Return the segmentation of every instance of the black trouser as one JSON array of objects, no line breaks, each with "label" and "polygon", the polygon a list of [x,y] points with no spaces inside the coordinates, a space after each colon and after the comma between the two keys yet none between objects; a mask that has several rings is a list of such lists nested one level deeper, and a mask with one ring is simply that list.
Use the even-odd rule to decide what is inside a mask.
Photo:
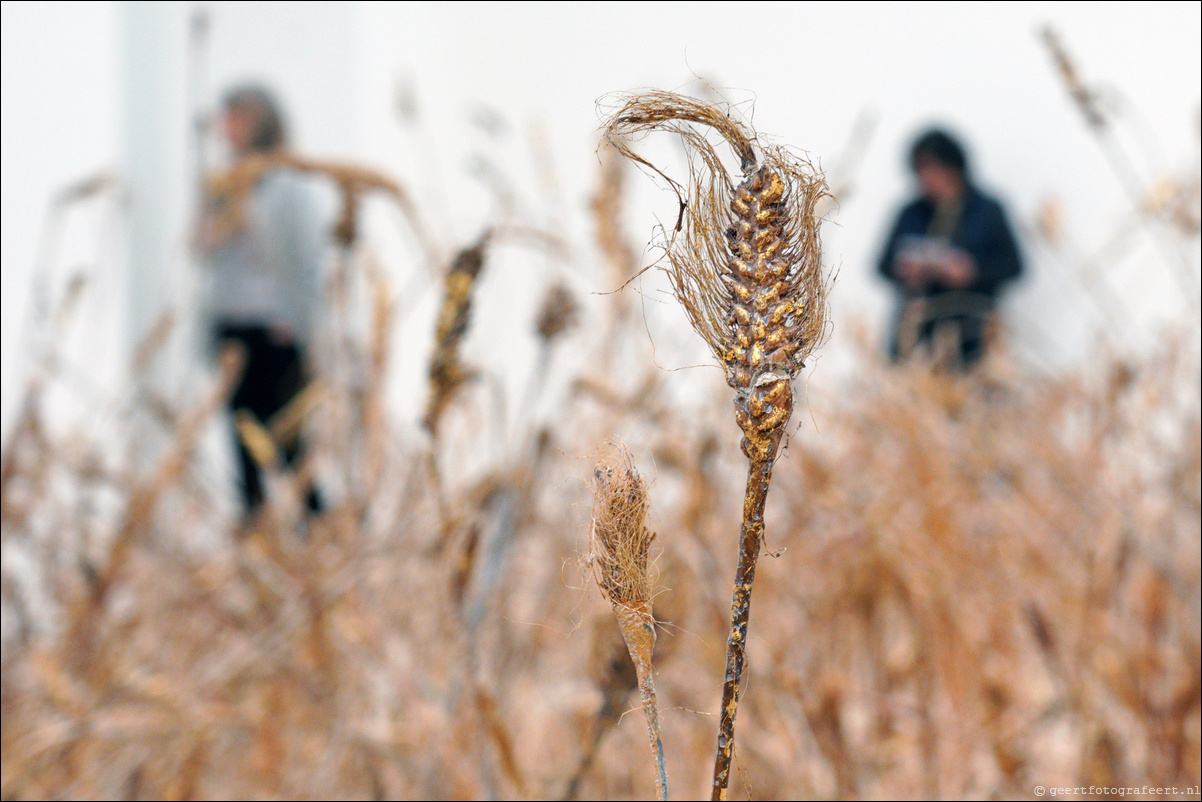
[{"label": "black trouser", "polygon": [[[281,344],[273,341],[267,328],[254,326],[219,324],[215,332],[218,342],[231,341],[239,343],[246,351],[246,366],[230,401],[231,411],[245,410],[253,414],[259,423],[266,425],[273,416],[289,404],[303,388],[306,380],[303,350],[296,344]],[[234,426],[233,437],[240,468],[242,497],[246,514],[252,513],[262,504],[264,496],[262,473],[258,464]],[[302,443],[297,435],[281,445],[281,453],[287,466],[293,467],[302,453]],[[311,512],[321,512],[321,502],[311,485],[306,494],[306,504]]]},{"label": "black trouser", "polygon": [[993,311],[993,301],[991,297],[979,294],[949,293],[941,295],[904,299],[898,310],[888,353],[893,362],[899,362],[909,357],[911,350],[919,346],[930,346],[940,331],[951,330],[956,348],[957,366],[964,369],[972,368],[983,358],[986,344],[986,321]]},{"label": "black trouser", "polygon": [[[939,318],[922,322],[914,333],[912,346],[930,346],[935,337],[937,331],[949,328],[955,332],[954,340],[957,346],[958,366],[964,368],[972,367],[980,361],[984,354],[985,341],[984,337],[985,323],[981,318],[974,315],[959,315]],[[890,355],[892,361],[899,362],[908,357],[909,353],[902,353],[901,336],[895,336],[891,344]]]}]

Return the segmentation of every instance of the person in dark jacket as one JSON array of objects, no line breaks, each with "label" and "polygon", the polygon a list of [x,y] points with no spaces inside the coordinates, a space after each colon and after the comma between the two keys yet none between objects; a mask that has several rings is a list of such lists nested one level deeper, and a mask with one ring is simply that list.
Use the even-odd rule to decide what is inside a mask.
[{"label": "person in dark jacket", "polygon": [[1016,242],[1001,204],[971,183],[964,148],[948,133],[934,129],[920,136],[910,150],[910,165],[921,188],[921,197],[902,208],[878,262],[878,272],[898,289],[899,303],[889,347],[890,358],[899,362],[920,347],[949,351],[952,362],[965,369],[977,363],[984,354],[986,329],[1003,286],[1022,274],[1022,262]]}]

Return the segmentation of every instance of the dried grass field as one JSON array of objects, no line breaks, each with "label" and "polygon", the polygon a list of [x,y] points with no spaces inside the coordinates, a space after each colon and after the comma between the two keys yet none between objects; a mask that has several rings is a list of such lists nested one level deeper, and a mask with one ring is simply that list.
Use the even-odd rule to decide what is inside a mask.
[{"label": "dried grass field", "polygon": [[[593,241],[574,252],[588,267],[529,292],[543,298],[527,325],[541,365],[496,443],[490,376],[507,370],[471,353],[472,309],[495,252],[540,239],[501,223],[446,258],[428,282],[441,300],[426,384],[410,388],[425,425],[397,420],[386,397],[399,298],[384,269],[347,234],[330,281],[333,321],[367,321],[332,329],[325,368],[291,414],[242,427],[271,473],[268,509],[243,537],[231,535],[230,488],[205,471],[197,453],[206,429],[223,425],[223,402],[242,365],[233,351],[182,401],[161,396],[149,377],[168,322],[138,348],[127,385],[111,399],[105,437],[48,424],[42,400],[66,383],[51,352],[35,375],[2,456],[4,630],[0,794],[5,798],[651,798],[657,783],[635,670],[609,600],[588,560],[597,452],[620,436],[646,483],[658,731],[673,799],[709,796],[747,460],[741,453],[728,390],[714,376],[688,405],[679,404],[678,375],[658,368],[632,292],[604,294],[635,272],[648,231],[632,231],[622,209],[635,170],[606,157],[593,192]],[[863,344],[855,371],[833,384],[809,383],[776,461],[743,678],[731,787],[732,798],[1030,798],[1035,786],[1192,787],[1196,799],[1202,761],[1200,642],[1200,332],[1195,324],[1138,357],[1101,347],[1079,370],[1050,374],[1024,367],[1000,349],[967,377],[923,362],[891,367]],[[297,477],[276,469],[275,447],[301,426],[313,446],[302,471],[336,482],[328,510],[301,533]],[[309,164],[344,187],[380,187],[368,177]]]}]

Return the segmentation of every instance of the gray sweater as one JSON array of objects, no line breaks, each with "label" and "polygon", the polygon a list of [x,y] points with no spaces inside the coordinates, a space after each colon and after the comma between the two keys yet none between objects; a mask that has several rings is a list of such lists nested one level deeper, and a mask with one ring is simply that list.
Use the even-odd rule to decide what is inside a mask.
[{"label": "gray sweater", "polygon": [[314,331],[322,297],[323,235],[319,209],[313,190],[305,176],[285,168],[276,168],[265,173],[256,184],[247,203],[245,224],[228,239],[205,254],[209,267],[204,295],[204,312],[211,325],[222,324],[264,328],[285,327],[291,330],[299,343],[307,343]]}]

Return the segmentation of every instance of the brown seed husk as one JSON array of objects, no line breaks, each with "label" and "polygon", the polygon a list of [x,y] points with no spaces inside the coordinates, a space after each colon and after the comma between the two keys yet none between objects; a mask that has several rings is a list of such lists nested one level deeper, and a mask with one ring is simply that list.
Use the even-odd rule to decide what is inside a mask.
[{"label": "brown seed husk", "polygon": [[649,575],[649,552],[655,534],[644,526],[648,505],[646,484],[634,467],[631,455],[624,447],[615,447],[602,455],[594,472],[594,501],[590,552],[590,559],[597,582],[608,600],[616,606],[650,610],[651,582]]},{"label": "brown seed husk", "polygon": [[[606,126],[606,138],[624,155],[655,170],[654,166],[633,152],[627,138],[643,131],[664,130],[678,134],[702,162],[692,175],[679,233],[667,242],[668,273],[677,297],[693,325],[723,365],[729,385],[736,390],[737,417],[745,435],[744,450],[763,459],[774,452],[792,407],[790,382],[825,336],[827,325],[826,282],[822,272],[816,204],[828,194],[824,176],[807,161],[782,148],[758,143],[754,132],[718,107],[671,93],[653,92],[628,99]],[[743,179],[736,187],[713,145],[692,124],[705,124],[717,130],[739,158]]]},{"label": "brown seed husk", "polygon": [[655,535],[644,525],[648,508],[646,484],[635,468],[629,451],[620,445],[603,454],[594,472],[594,502],[589,561],[601,590],[612,605],[637,675],[656,773],[657,798],[666,800],[667,784],[652,667],[652,658],[656,637],[651,603],[653,578],[650,572],[650,547]]}]

